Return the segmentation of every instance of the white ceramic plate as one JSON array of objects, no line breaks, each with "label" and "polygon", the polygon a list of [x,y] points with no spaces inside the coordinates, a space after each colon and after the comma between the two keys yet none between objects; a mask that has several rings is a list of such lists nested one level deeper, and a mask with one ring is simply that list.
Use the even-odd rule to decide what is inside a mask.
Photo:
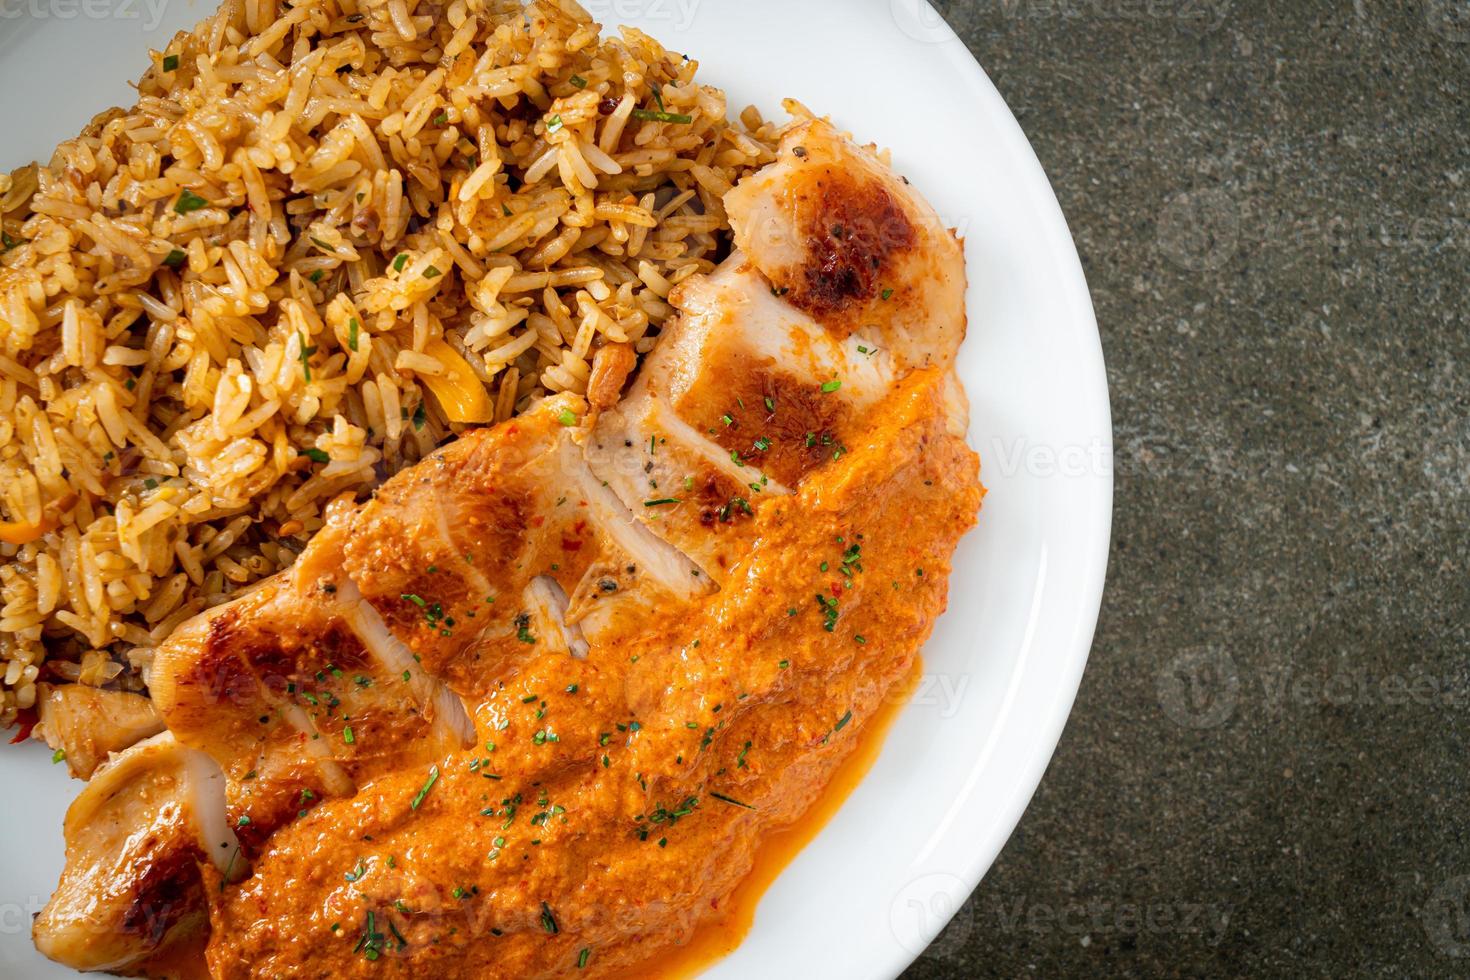
[{"label": "white ceramic plate", "polygon": [[[1048,183],[1014,118],[968,52],[923,0],[582,0],[604,25],[633,24],[702,62],[701,80],[726,88],[734,108],[753,102],[775,117],[782,97],[796,97],[866,141],[892,148],[894,162],[966,238],[970,277],[969,334],[959,365],[973,405],[970,431],[989,491],[979,523],[957,552],[949,609],[925,650],[926,678],[896,723],[874,768],[841,811],[765,895],[747,941],[707,976],[891,977],[923,951],[980,879],[1010,834],[1045,769],[1071,706],[1089,649],[1103,585],[1111,515],[1111,429],[1104,368],[1094,316],[1075,249]],[[146,50],[210,12],[205,0],[0,0],[0,168],[40,159],[104,107],[132,102],[128,83],[146,65]],[[61,818],[77,787],[40,745],[0,752],[0,977],[73,977],[38,956],[29,942],[30,915],[43,905],[62,867]]]}]

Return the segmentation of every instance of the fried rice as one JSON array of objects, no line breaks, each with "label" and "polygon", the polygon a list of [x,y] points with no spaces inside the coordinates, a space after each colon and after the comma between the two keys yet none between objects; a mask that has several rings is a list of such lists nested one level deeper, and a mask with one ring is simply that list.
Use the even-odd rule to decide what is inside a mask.
[{"label": "fried rice", "polygon": [[0,726],[27,720],[42,681],[145,690],[154,648],[183,620],[291,564],[338,495],[359,496],[470,426],[507,419],[552,392],[585,390],[594,352],[612,342],[646,352],[671,312],[669,290],[722,260],[731,244],[721,196],[745,174],[773,160],[780,129],[749,108],[731,123],[722,91],[695,83],[696,63],[631,28],[609,38],[573,0],[458,0],[444,5],[413,0],[225,0],[220,11],[152,56],[133,109],[106,111],[45,163],[0,178]]}]

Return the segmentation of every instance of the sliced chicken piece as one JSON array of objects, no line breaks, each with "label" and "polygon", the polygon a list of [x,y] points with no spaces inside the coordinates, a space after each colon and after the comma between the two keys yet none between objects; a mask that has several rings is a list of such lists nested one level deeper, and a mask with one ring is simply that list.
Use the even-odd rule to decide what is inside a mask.
[{"label": "sliced chicken piece", "polygon": [[601,614],[582,629],[591,631],[617,607],[669,600],[685,601],[715,588],[700,567],[643,526],[589,468],[578,440],[586,435],[577,424],[587,407],[572,396],[561,396],[506,425],[469,434],[384,485],[353,520],[345,550],[345,570],[374,609],[428,670],[467,700],[483,697],[506,672],[536,653],[544,640],[560,651],[582,651],[593,635],[580,636],[572,627],[588,615],[583,603],[573,616],[563,600],[572,594],[587,596],[586,581],[608,582],[607,567],[620,569],[614,590],[595,589]]},{"label": "sliced chicken piece", "polygon": [[[712,274],[684,282],[670,298],[683,315],[668,328],[623,401],[599,416],[587,454],[593,469],[652,530],[689,555],[719,582],[738,558],[738,540],[724,531],[754,515],[762,502],[789,493],[815,467],[840,458],[868,426],[864,416],[904,373],[921,366],[950,369],[965,328],[963,250],[929,205],[871,154],[842,138],[828,123],[813,120],[785,137],[779,160],[733,189],[726,201],[740,248]],[[956,414],[964,411],[963,396],[955,384]]]},{"label": "sliced chicken piece", "polygon": [[687,281],[671,298],[684,315],[668,329],[622,403],[599,416],[587,451],[593,469],[654,532],[692,556],[719,582],[739,556],[736,530],[768,499],[790,493],[811,469],[842,456],[867,411],[894,383],[891,359],[873,357],[860,338],[834,338],[805,314],[771,293],[771,286],[747,258],[737,253],[710,276]]},{"label": "sliced chicken piece", "polygon": [[964,336],[966,280],[961,243],[905,178],[897,177],[872,149],[856,146],[825,121],[813,120],[790,131],[782,140],[777,162],[742,182],[724,198],[739,250],[747,255],[784,301],[813,317],[834,338],[862,337],[889,357],[896,373],[923,366],[949,367]]},{"label": "sliced chicken piece", "polygon": [[143,739],[161,732],[165,726],[147,697],[133,693],[95,688],[80,683],[56,686],[43,685],[38,705],[40,718],[34,734],[43,738],[50,747],[61,752],[72,775],[87,780],[109,754],[127,749]]},{"label": "sliced chicken piece", "polygon": [[171,734],[163,733],[140,742],[102,766],[68,810],[65,822],[66,868],[51,901],[33,922],[33,940],[43,955],[77,969],[122,971],[145,960],[170,943],[204,926],[203,864],[215,868],[215,879],[236,877],[246,869],[237,840],[226,818],[224,777],[207,754],[181,746]]},{"label": "sliced chicken piece", "polygon": [[377,774],[435,759],[474,742],[474,728],[462,703],[422,667],[363,599],[343,570],[342,545],[347,526],[345,516],[336,514],[296,566],[238,600],[183,625],[155,656],[151,689],[156,707],[180,740],[215,757],[229,776],[231,811],[248,819],[242,833],[249,845],[313,807],[323,796],[346,796]]}]

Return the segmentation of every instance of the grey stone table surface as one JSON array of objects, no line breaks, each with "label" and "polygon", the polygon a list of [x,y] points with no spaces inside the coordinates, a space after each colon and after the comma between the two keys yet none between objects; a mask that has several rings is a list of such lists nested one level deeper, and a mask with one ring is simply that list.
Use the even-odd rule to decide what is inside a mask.
[{"label": "grey stone table surface", "polygon": [[907,977],[1231,976],[1470,976],[1470,819],[1464,746],[1470,702],[1470,100],[1470,1],[1446,0],[941,0],[938,5],[990,75],[1032,142],[1068,218],[1090,283],[1108,364],[1117,445],[1114,537],[1108,583],[1090,663],[1054,760],[1019,828],[984,881]]}]

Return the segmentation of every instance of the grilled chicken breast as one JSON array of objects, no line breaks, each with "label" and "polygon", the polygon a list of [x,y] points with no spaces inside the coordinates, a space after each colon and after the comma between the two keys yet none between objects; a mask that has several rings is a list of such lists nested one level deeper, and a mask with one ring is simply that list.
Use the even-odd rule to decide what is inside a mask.
[{"label": "grilled chicken breast", "polygon": [[[727,195],[739,247],[715,273],[686,281],[670,298],[680,312],[620,399],[632,352],[611,346],[599,355],[588,397],[557,395],[507,424],[470,433],[390,481],[365,505],[339,504],[293,569],[178,630],[155,661],[152,694],[169,731],[106,766],[82,797],[110,777],[111,823],[68,817],[68,872],[35,932],[45,953],[82,968],[124,969],[154,955],[173,927],[129,932],[124,900],[102,904],[89,929],[112,928],[107,943],[85,951],[75,924],[102,894],[136,893],[143,858],[107,863],[98,856],[129,814],[164,829],[122,850],[190,869],[187,914],[209,916],[208,970],[213,977],[328,977],[432,972],[437,977],[546,977],[626,969],[691,934],[748,874],[761,838],[804,814],[882,703],[907,675],[945,600],[949,555],[980,506],[977,460],[963,442],[963,396],[951,368],[964,331],[962,249],[925,202],[873,154],[814,121],[789,133],[777,161]],[[202,814],[227,813],[241,852],[227,870],[218,866],[218,826]],[[178,775],[206,759],[211,777]]]}]

